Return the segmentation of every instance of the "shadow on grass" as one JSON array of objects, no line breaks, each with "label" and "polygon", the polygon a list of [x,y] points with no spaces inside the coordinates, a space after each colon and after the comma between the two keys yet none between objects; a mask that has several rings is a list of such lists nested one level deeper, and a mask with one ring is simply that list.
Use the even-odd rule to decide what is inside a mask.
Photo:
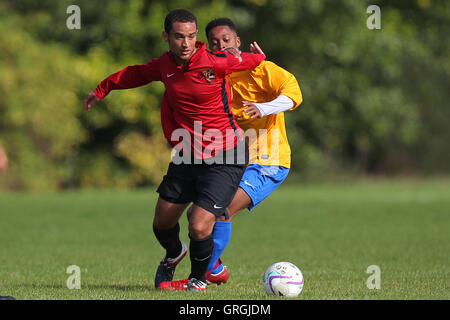
[{"label": "shadow on grass", "polygon": [[[111,290],[132,291],[142,291],[144,292],[149,291],[158,292],[155,287],[150,285],[124,284],[88,284],[84,285],[81,285],[81,290],[85,289],[90,290],[88,289],[95,290]],[[32,284],[26,283],[28,284],[22,284],[16,285],[21,288],[40,289],[44,289],[71,290],[64,284]]]}]

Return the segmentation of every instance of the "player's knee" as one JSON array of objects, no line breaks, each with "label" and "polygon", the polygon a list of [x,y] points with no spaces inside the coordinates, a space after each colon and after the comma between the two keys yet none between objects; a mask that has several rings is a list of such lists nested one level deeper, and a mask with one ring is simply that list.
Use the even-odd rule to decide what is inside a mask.
[{"label": "player's knee", "polygon": [[198,239],[204,238],[208,236],[212,233],[216,219],[215,215],[198,206],[192,206],[192,212],[189,219],[189,233],[193,238]]},{"label": "player's knee", "polygon": [[210,235],[213,231],[214,225],[216,221],[214,216],[205,216],[201,217],[192,215],[190,220],[189,221],[189,233],[193,238],[197,239],[201,239],[206,237]]},{"label": "player's knee", "polygon": [[204,238],[208,236],[212,233],[212,231],[214,224],[209,223],[209,221],[203,220],[198,220],[198,219],[194,221],[190,220],[189,225],[189,232],[190,236],[196,239],[200,239]]}]

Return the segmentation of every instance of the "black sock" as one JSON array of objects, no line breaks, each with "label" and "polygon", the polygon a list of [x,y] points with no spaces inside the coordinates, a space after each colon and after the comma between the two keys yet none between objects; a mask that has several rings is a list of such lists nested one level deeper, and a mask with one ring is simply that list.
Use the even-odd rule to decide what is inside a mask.
[{"label": "black sock", "polygon": [[206,275],[205,275],[211,256],[214,244],[212,234],[202,239],[194,239],[189,234],[190,240],[190,246],[191,272],[188,279],[195,278],[206,283]]},{"label": "black sock", "polygon": [[180,227],[178,222],[173,228],[166,230],[158,229],[153,225],[153,230],[155,235],[162,247],[166,249],[166,258],[174,258],[178,256],[181,252],[182,248],[181,242],[179,238]]}]

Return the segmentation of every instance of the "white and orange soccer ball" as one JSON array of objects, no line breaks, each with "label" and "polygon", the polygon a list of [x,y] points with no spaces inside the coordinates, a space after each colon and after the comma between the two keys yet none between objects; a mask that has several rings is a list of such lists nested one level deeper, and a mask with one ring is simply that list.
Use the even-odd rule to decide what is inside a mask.
[{"label": "white and orange soccer ball", "polygon": [[303,288],[304,280],[301,270],[296,266],[289,262],[277,262],[268,267],[263,277],[263,285],[265,290],[268,295],[276,295],[290,297],[295,297],[299,295]]}]

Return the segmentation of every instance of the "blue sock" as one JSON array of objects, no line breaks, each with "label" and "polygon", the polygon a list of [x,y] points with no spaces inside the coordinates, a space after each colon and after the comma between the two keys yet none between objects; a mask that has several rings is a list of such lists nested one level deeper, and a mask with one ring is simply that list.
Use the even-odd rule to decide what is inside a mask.
[{"label": "blue sock", "polygon": [[216,221],[213,231],[213,236],[214,246],[212,254],[207,270],[216,273],[220,272],[223,268],[222,264],[218,268],[214,269],[214,267],[227,246],[229,242],[231,235],[232,226],[232,222],[220,221]]}]

